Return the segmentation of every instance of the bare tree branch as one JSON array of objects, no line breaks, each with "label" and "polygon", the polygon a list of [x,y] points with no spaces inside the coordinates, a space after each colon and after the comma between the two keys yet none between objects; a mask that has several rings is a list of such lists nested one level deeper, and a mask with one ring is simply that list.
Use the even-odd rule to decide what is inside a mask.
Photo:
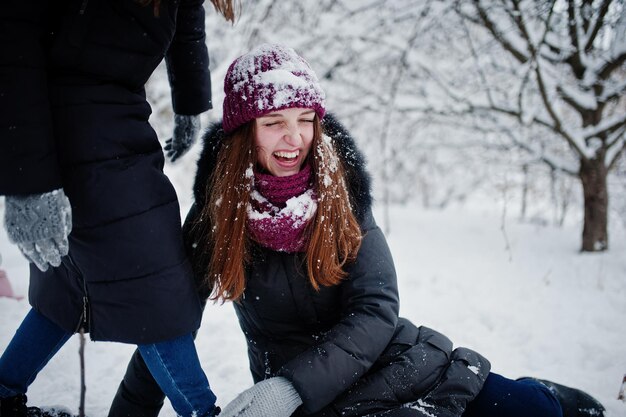
[{"label": "bare tree branch", "polygon": [[580,27],[579,10],[575,0],[568,0],[568,8],[567,6],[569,20],[568,31],[570,36],[571,46],[573,50],[569,57],[568,61],[574,73],[578,79],[582,79],[584,77],[585,69],[582,56],[583,52],[580,36],[582,35],[582,28]]},{"label": "bare tree branch", "polygon": [[598,9],[598,13],[593,16],[590,22],[590,27],[587,34],[587,41],[584,46],[584,50],[588,52],[592,49],[595,40],[599,32],[603,25],[606,14],[607,13],[612,2],[612,0],[603,0],[599,8]]},{"label": "bare tree branch", "polygon": [[[516,20],[521,33],[522,33],[528,44],[528,48],[532,57],[537,57],[537,53],[545,43],[550,29],[550,23],[554,10],[556,0],[553,0],[550,6],[548,15],[545,20],[543,20],[545,27],[539,43],[536,47],[533,44],[525,24],[522,19],[523,14],[519,6],[519,1],[513,0],[515,11],[518,17]],[[522,101],[522,92],[525,85],[530,80],[530,74],[532,71],[533,65],[529,65],[527,71],[524,76],[518,100],[518,105],[521,118],[523,112]]]},{"label": "bare tree branch", "polygon": [[527,44],[528,51],[531,55],[535,57],[537,48],[534,46],[523,19],[523,12],[520,8],[519,1],[517,0],[511,0],[513,5],[513,12],[510,12],[507,8],[507,12],[512,20],[515,22],[518,29],[522,36],[525,40]]},{"label": "bare tree branch", "polygon": [[480,0],[473,0],[474,5],[479,16],[483,26],[488,29],[494,38],[502,47],[513,55],[518,61],[524,63],[530,58],[525,53],[517,48],[509,41],[504,33],[500,31],[495,22],[490,17],[486,8],[482,5]]},{"label": "bare tree branch", "polygon": [[561,172],[573,177],[578,177],[578,171],[571,169],[560,164],[552,158],[537,150],[532,147],[528,142],[523,140],[519,138],[511,130],[507,130],[505,133],[517,147],[527,152],[534,157],[539,161],[547,165],[552,169],[556,171]]},{"label": "bare tree branch", "polygon": [[[247,49],[250,50],[254,45],[258,43],[259,34],[262,30],[263,24],[257,23],[253,28],[248,37],[247,45]],[[264,22],[268,19],[271,14],[274,7],[278,2],[276,0],[272,0],[267,6],[264,11],[262,15],[257,22]]]},{"label": "bare tree branch", "polygon": [[[567,141],[569,145],[579,156],[582,160],[587,160],[587,156],[581,147],[574,138],[567,132],[548,95],[548,88],[543,75],[539,59],[537,55],[537,50],[533,44],[526,26],[525,22],[520,18],[518,23],[522,36],[527,43],[528,49],[531,54],[531,59],[533,60],[537,82],[541,98],[545,108],[554,122],[554,129]],[[521,16],[521,10],[517,9],[518,4],[516,0],[512,0],[517,13]]]},{"label": "bare tree branch", "polygon": [[[394,77],[391,82],[389,99],[386,105],[383,120],[383,127],[380,140],[382,147],[383,159],[385,162],[383,172],[383,181],[387,186],[391,176],[389,170],[392,166],[388,161],[392,159],[388,152],[393,152],[388,142],[389,131],[390,131],[391,118],[394,112],[395,102],[404,72],[409,67],[408,60],[408,55],[415,45],[419,32],[418,26],[415,24],[414,31],[409,38],[399,58]],[[390,233],[390,225],[388,209],[390,203],[389,188],[390,187],[386,186],[384,190],[385,216],[384,232]]]},{"label": "bare tree branch", "polygon": [[626,125],[626,113],[612,118],[604,119],[602,123],[598,125],[592,126],[583,130],[583,138],[588,139],[594,137],[604,137],[613,132],[621,128]]},{"label": "bare tree branch", "polygon": [[620,52],[621,53],[614,57],[611,61],[605,62],[603,66],[597,70],[598,78],[602,80],[607,80],[614,71],[622,66],[626,61],[626,49]]},{"label": "bare tree branch", "polygon": [[608,170],[613,170],[620,158],[621,157],[625,154],[626,154],[626,132],[622,130],[621,134],[620,139],[621,143],[620,148],[609,161],[608,164]]},{"label": "bare tree branch", "polygon": [[443,118],[448,126],[451,124],[455,126],[477,132],[481,132],[486,135],[491,134],[502,134],[511,139],[511,145],[506,145],[502,143],[495,145],[488,145],[482,144],[481,147],[489,149],[493,149],[499,151],[509,151],[512,149],[520,149],[527,153],[534,161],[544,163],[554,170],[575,177],[579,176],[577,168],[569,167],[546,154],[539,149],[534,148],[530,143],[520,138],[517,131],[503,125],[492,119],[491,121],[498,126],[487,126],[483,123],[476,123],[470,124],[463,122],[452,120],[444,114]]},{"label": "bare tree branch", "polygon": [[84,328],[81,326],[79,333],[79,338],[80,342],[79,349],[80,373],[80,392],[79,413],[79,417],[85,417],[85,398],[86,394],[85,363],[85,341]]},{"label": "bare tree branch", "polygon": [[619,97],[623,95],[626,90],[626,78],[621,83],[617,85],[613,88],[609,90],[605,90],[602,94],[598,99],[598,102],[602,103],[606,103]]},{"label": "bare tree branch", "polygon": [[[451,109],[439,110],[429,106],[419,107],[396,107],[396,111],[409,113],[416,112],[447,117],[451,120],[457,117],[470,115],[474,114],[485,115],[493,112],[514,118],[518,123],[522,118],[521,113],[517,110],[496,105],[491,106],[478,105],[460,97],[455,99],[465,104],[465,108],[458,110]],[[529,124],[535,124],[547,129],[560,136],[562,132],[553,124],[536,116],[529,121]]]},{"label": "bare tree branch", "polygon": [[556,86],[556,90],[559,94],[560,97],[578,113],[580,114],[597,109],[597,98],[594,97],[594,107],[584,106],[581,101],[576,99],[572,94],[569,89],[564,86],[560,84]]},{"label": "bare tree branch", "polygon": [[[555,44],[553,40],[546,36],[545,44],[547,48],[542,49],[541,54],[542,58],[554,65],[563,64],[568,62],[569,53],[565,51],[562,45]],[[555,10],[552,6],[551,11]]]},{"label": "bare tree branch", "polygon": [[483,71],[479,61],[479,57],[476,51],[472,37],[466,25],[465,21],[462,21],[463,30],[464,30],[466,38],[470,47],[470,51],[475,63],[475,67],[478,73],[486,93],[488,101],[491,105],[495,104],[492,94],[491,89],[486,76]]},{"label": "bare tree branch", "polygon": [[378,1],[374,1],[367,4],[363,4],[358,8],[351,11],[351,12],[346,15],[346,17],[351,18],[355,17],[355,16],[366,12],[370,10],[376,10],[376,8],[380,7],[380,3]]},{"label": "bare tree branch", "polygon": [[539,63],[536,61],[536,73],[539,90],[544,106],[550,115],[554,122],[555,130],[566,140],[569,145],[577,154],[582,160],[586,161],[589,159],[582,148],[571,135],[567,132],[554,107],[548,96],[547,87]]}]

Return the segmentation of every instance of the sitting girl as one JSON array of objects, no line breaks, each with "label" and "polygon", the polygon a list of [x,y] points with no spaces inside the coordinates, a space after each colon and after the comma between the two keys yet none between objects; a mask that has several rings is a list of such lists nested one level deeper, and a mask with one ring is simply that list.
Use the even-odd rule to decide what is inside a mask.
[{"label": "sitting girl", "polygon": [[[515,381],[490,372],[490,364],[483,356],[467,348],[455,348],[445,335],[398,317],[398,293],[393,260],[383,235],[372,217],[370,183],[364,160],[352,137],[334,117],[325,113],[324,93],[313,70],[293,49],[278,45],[263,45],[235,60],[228,69],[224,86],[223,122],[207,132],[194,187],[195,202],[185,222],[186,242],[202,295],[232,301],[247,342],[251,373],[256,384],[227,405],[220,416],[315,416],[560,417],[603,416],[603,407],[586,393],[546,381],[528,378]],[[138,374],[143,368],[136,354],[127,374],[118,394],[128,398],[142,398],[153,389]]]}]

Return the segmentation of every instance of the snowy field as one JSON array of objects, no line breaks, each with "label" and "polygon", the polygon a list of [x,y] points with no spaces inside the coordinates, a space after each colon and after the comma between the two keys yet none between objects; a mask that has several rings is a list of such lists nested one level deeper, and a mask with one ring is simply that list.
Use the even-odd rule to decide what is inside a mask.
[{"label": "snowy field", "polygon": [[[474,348],[491,360],[494,371],[510,377],[535,376],[582,388],[598,398],[607,408],[607,417],[626,417],[626,404],[616,399],[626,367],[626,239],[622,225],[615,227],[611,235],[611,251],[603,254],[579,254],[580,234],[578,225],[567,225],[562,228],[521,223],[510,217],[503,222],[498,202],[486,207],[459,207],[442,211],[425,211],[417,206],[392,208],[390,243],[398,271],[401,295],[401,314],[417,323],[427,325],[445,333],[457,344]],[[240,391],[251,384],[244,342],[231,305],[208,305],[197,342],[203,366],[218,397],[219,404],[224,405]],[[86,349],[87,385],[87,416],[104,417],[134,347],[120,344],[89,342]],[[28,394],[32,405],[64,405],[77,412],[79,401],[79,375],[78,339],[76,335],[53,359],[33,384]],[[2,230],[0,234],[0,252],[3,258],[2,264],[18,294],[27,295],[27,264]],[[0,302],[0,349],[4,349],[29,307],[27,301],[2,298]],[[175,416],[169,403],[160,416]],[[187,203],[183,195],[183,210]]]}]

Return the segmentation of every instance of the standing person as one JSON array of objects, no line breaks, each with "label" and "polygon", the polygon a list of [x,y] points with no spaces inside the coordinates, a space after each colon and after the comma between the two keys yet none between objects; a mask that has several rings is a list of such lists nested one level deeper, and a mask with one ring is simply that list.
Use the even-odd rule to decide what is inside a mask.
[{"label": "standing person", "polygon": [[[221,416],[262,417],[313,416],[464,417],[602,417],[604,407],[582,391],[528,377],[515,381],[490,372],[490,362],[469,348],[453,348],[452,342],[442,334],[399,317],[398,294],[393,258],[371,212],[370,180],[362,156],[350,134],[334,117],[325,114],[324,93],[313,70],[293,49],[278,45],[263,45],[233,61],[224,80],[223,122],[207,131],[194,186],[195,201],[185,221],[184,238],[202,295],[232,301],[247,342],[250,367],[255,385],[238,396],[223,411]],[[135,354],[125,377],[128,391],[150,393],[150,384],[141,375],[141,357]]]},{"label": "standing person", "polygon": [[[201,307],[181,238],[179,206],[174,189],[163,172],[164,154],[148,119],[151,111],[145,97],[144,85],[164,56],[167,64],[175,121],[174,133],[166,149],[172,161],[182,155],[192,144],[200,128],[198,115],[212,107],[204,24],[205,16],[202,0],[71,0],[62,2],[9,0],[0,9],[0,194],[5,196],[5,226],[9,236],[30,262],[29,299],[32,307],[0,359],[0,416],[46,416],[40,409],[26,406],[26,391],[41,369],[73,333],[83,328],[93,340],[136,344],[149,369],[180,416],[212,416],[216,414],[215,398],[198,360],[191,333],[200,325]],[[233,20],[232,0],[211,0],[216,9]]]}]

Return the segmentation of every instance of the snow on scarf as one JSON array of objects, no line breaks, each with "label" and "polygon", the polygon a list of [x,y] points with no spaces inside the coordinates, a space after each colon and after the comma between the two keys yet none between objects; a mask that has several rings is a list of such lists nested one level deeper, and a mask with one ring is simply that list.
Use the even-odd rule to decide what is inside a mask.
[{"label": "snow on scarf", "polygon": [[265,247],[277,251],[292,253],[304,251],[307,243],[306,226],[313,217],[317,208],[317,197],[311,186],[311,169],[307,164],[299,173],[284,177],[278,177],[267,174],[254,173],[254,185],[247,208],[247,229],[253,240]]}]

